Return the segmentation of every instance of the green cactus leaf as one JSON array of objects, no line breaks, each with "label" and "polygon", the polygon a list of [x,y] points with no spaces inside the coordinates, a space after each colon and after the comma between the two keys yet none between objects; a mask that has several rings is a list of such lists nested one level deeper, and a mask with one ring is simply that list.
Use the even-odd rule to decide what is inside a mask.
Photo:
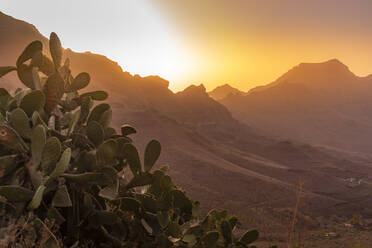
[{"label": "green cactus leaf", "polygon": [[67,148],[62,154],[60,159],[56,165],[55,169],[54,170],[50,175],[50,177],[48,180],[48,182],[53,179],[58,177],[67,170],[70,162],[71,156],[71,148]]},{"label": "green cactus leaf", "polygon": [[202,239],[204,244],[207,246],[205,247],[214,247],[216,245],[219,238],[219,233],[216,231],[212,231],[208,232],[204,235]]},{"label": "green cactus leaf", "polygon": [[192,234],[186,234],[182,239],[182,241],[186,243],[191,244],[191,245],[196,243],[196,236]]},{"label": "green cactus leaf", "polygon": [[17,108],[11,112],[10,117],[10,122],[14,128],[22,137],[26,138],[30,138],[31,136],[32,131],[30,126],[29,119],[26,113],[20,108]]},{"label": "green cactus leaf", "polygon": [[33,67],[23,64],[22,64],[18,66],[17,71],[18,76],[22,83],[27,87],[31,89],[35,89],[34,82],[34,77],[32,71],[32,69]]},{"label": "green cactus leaf", "polygon": [[64,66],[63,66],[58,69],[58,72],[63,80],[64,80],[65,84],[64,85],[64,89],[65,93],[73,93],[69,91],[70,85],[73,79],[73,77],[71,75],[71,71],[67,68]]},{"label": "green cactus leaf", "polygon": [[8,148],[22,152],[28,151],[28,147],[18,133],[12,128],[11,127],[1,123],[0,128],[0,143]]},{"label": "green cactus leaf", "polygon": [[76,76],[72,82],[72,83],[69,90],[72,91],[77,91],[84,88],[89,85],[90,79],[90,75],[84,71]]},{"label": "green cactus leaf", "polygon": [[71,135],[73,133],[78,122],[80,117],[80,112],[81,114],[80,110],[77,110],[73,115],[71,121],[69,125],[68,134],[69,135]]},{"label": "green cactus leaf", "polygon": [[85,98],[81,98],[81,105],[80,107],[81,113],[79,121],[79,123],[84,123],[87,119],[89,115],[90,109],[93,101],[92,100],[90,97],[83,97]]},{"label": "green cactus leaf", "polygon": [[62,58],[62,46],[59,38],[56,33],[52,32],[50,35],[50,38],[49,43],[51,56],[52,56],[55,67],[57,69],[61,66]]},{"label": "green cactus leaf", "polygon": [[104,139],[108,139],[111,138],[116,135],[116,130],[114,128],[110,127],[106,127],[104,130]]},{"label": "green cactus leaf", "polygon": [[60,156],[62,148],[61,147],[61,143],[58,138],[54,137],[49,137],[51,138],[48,138],[44,147],[42,154],[41,166],[45,174],[49,174],[53,171],[58,160]]},{"label": "green cactus leaf", "polygon": [[38,125],[33,129],[31,137],[31,144],[32,160],[34,164],[34,166],[38,166],[40,163],[42,158],[42,154],[46,143],[46,133],[44,128],[42,125]]},{"label": "green cactus leaf", "polygon": [[102,114],[99,120],[99,122],[102,126],[104,129],[108,127],[110,125],[112,118],[112,111],[113,110],[109,109],[102,113]]},{"label": "green cactus leaf", "polygon": [[254,242],[258,239],[259,235],[259,232],[256,230],[252,230],[247,232],[241,237],[240,242],[246,245],[248,245]]},{"label": "green cactus leaf", "polygon": [[234,230],[235,227],[238,221],[238,218],[236,216],[232,216],[229,220],[230,225],[232,230]]},{"label": "green cactus leaf", "polygon": [[107,225],[112,225],[116,224],[119,220],[118,216],[114,213],[109,211],[94,211],[92,215],[90,216],[89,220],[90,220],[92,225],[94,226]]},{"label": "green cactus leaf", "polygon": [[[63,100],[61,101],[60,104],[65,110],[66,111],[74,111],[79,106],[76,100],[72,99],[74,100],[67,100],[69,101]],[[72,93],[68,93],[66,94],[70,94]]]},{"label": "green cactus leaf", "polygon": [[154,214],[154,219],[156,219],[156,216],[155,216],[159,209],[158,208],[156,199],[149,193],[147,192],[143,194],[136,194],[136,199],[138,199],[141,203],[142,209],[147,212],[153,214]]},{"label": "green cactus leaf", "polygon": [[170,196],[172,200],[173,206],[176,208],[178,208],[183,212],[187,213],[192,214],[192,203],[190,199],[186,196],[184,192],[183,192],[179,190],[175,189],[171,191],[170,192]]},{"label": "green cactus leaf", "polygon": [[108,185],[112,182],[102,173],[90,172],[85,172],[87,173],[75,174],[62,174],[61,176],[65,178],[67,181],[77,183],[83,185]]},{"label": "green cactus leaf", "polygon": [[116,138],[116,139],[118,146],[118,154],[117,154],[119,158],[119,159],[123,159],[125,155],[124,151],[124,147],[125,145],[130,143],[131,142],[128,138],[124,137],[118,137],[120,138]]},{"label": "green cactus leaf", "polygon": [[211,210],[209,213],[209,215],[213,217],[215,220],[220,221],[225,220],[227,216],[227,211],[225,210],[219,211],[215,210]]},{"label": "green cactus leaf", "polygon": [[[8,91],[4,88],[0,88],[0,109],[7,110],[7,106],[10,99],[12,99],[12,98]],[[5,111],[4,114],[5,116]]]},{"label": "green cactus leaf", "polygon": [[136,213],[138,212],[141,205],[141,204],[137,199],[130,197],[124,197],[120,199],[120,209],[124,211],[131,211]]},{"label": "green cactus leaf", "polygon": [[45,110],[48,113],[52,112],[59,102],[64,92],[64,82],[62,78],[58,72],[56,72],[51,75],[48,78],[45,83],[43,90],[46,97]]},{"label": "green cactus leaf", "polygon": [[42,125],[46,130],[48,127],[44,121],[41,117],[39,113],[40,112],[35,111],[32,115],[31,120],[32,118],[32,124],[33,126]]},{"label": "green cactus leaf", "polygon": [[32,91],[23,97],[20,103],[20,108],[24,110],[27,115],[27,116],[31,117],[34,112],[35,111],[39,111],[44,107],[45,101],[45,96],[43,92],[39,90],[35,90],[33,91]]},{"label": "green cactus leaf", "polygon": [[88,96],[92,98],[92,100],[101,101],[103,101],[107,99],[108,97],[108,93],[104,91],[91,91],[93,92],[88,92],[81,95],[82,99],[84,97],[88,97]]},{"label": "green cactus leaf", "polygon": [[94,171],[96,168],[97,163],[95,154],[92,150],[91,152],[82,152],[78,158],[76,163],[78,168],[78,171],[81,172],[87,172]]},{"label": "green cactus leaf", "polygon": [[42,63],[39,67],[40,71],[46,75],[48,76],[52,75],[55,71],[54,65],[53,63],[47,56],[43,55]]},{"label": "green cactus leaf", "polygon": [[12,71],[17,70],[17,68],[13,66],[1,66],[0,69],[0,78]]},{"label": "green cactus leaf", "polygon": [[52,206],[55,207],[71,207],[72,205],[72,203],[67,189],[66,185],[62,185],[57,191],[54,196],[52,200]]},{"label": "green cactus leaf", "polygon": [[63,224],[66,220],[60,212],[54,207],[50,207],[47,213],[47,218],[50,220],[54,220],[57,225],[59,225]]},{"label": "green cactus leaf", "polygon": [[135,175],[130,182],[126,186],[128,189],[136,187],[149,185],[152,184],[153,180],[153,178],[152,174],[148,173],[140,173],[142,174]]},{"label": "green cactus leaf", "polygon": [[17,67],[18,67],[25,62],[33,57],[36,52],[41,51],[42,51],[43,46],[41,42],[39,41],[33,41],[26,47],[22,53],[18,58],[16,63]]},{"label": "green cactus leaf", "polygon": [[145,171],[150,171],[153,166],[159,157],[161,152],[161,147],[160,143],[156,140],[151,140],[146,147],[145,151],[144,160],[144,167]]},{"label": "green cactus leaf", "polygon": [[134,175],[138,175],[141,171],[141,164],[137,149],[135,149],[137,148],[130,143],[129,144],[125,144],[124,149],[124,156],[126,159],[133,174]]},{"label": "green cactus leaf", "polygon": [[158,222],[161,227],[161,228],[165,229],[168,225],[170,221],[169,215],[168,212],[162,211],[164,212],[161,212],[157,213],[157,218]]},{"label": "green cactus leaf", "polygon": [[32,185],[35,187],[33,188],[38,188],[39,186],[43,184],[43,177],[41,171],[36,170],[35,166],[31,166],[27,167],[28,174],[32,183]]},{"label": "green cactus leaf", "polygon": [[200,206],[200,202],[196,201],[197,202],[194,202],[192,209],[192,216],[195,218],[199,218],[200,214],[200,209],[201,211]]},{"label": "green cactus leaf", "polygon": [[169,234],[170,235],[175,238],[180,238],[182,233],[182,229],[180,225],[177,223],[173,221],[171,221],[168,226],[168,230]]},{"label": "green cactus leaf", "polygon": [[110,180],[110,184],[116,184],[117,182],[118,176],[117,178],[118,171],[112,167],[111,166],[108,166],[100,168],[99,172],[103,173],[105,177],[106,177],[109,182]]},{"label": "green cactus leaf", "polygon": [[105,103],[103,103],[94,107],[90,114],[88,118],[88,123],[92,121],[97,121],[98,123],[101,117],[104,112],[110,109],[110,105]]},{"label": "green cactus leaf", "polygon": [[106,165],[110,163],[115,157],[117,153],[117,144],[115,140],[114,139],[110,139],[108,140],[107,140],[98,147],[96,155],[97,155],[97,160],[98,164],[102,165]]},{"label": "green cactus leaf", "polygon": [[232,242],[232,232],[230,224],[228,221],[222,221],[220,225],[222,233],[223,236],[225,241],[227,244],[231,244]]},{"label": "green cactus leaf", "polygon": [[1,196],[5,197],[8,201],[13,202],[26,202],[32,199],[34,195],[34,192],[26,188],[19,186],[11,185],[8,185],[4,186],[0,186],[0,196]]},{"label": "green cactus leaf", "polygon": [[131,126],[127,124],[123,125],[121,127],[121,132],[123,136],[128,136],[128,135],[137,133],[137,131]]},{"label": "green cactus leaf", "polygon": [[28,209],[33,210],[37,209],[40,205],[42,200],[44,191],[47,188],[43,185],[40,185],[37,189],[31,201],[28,206]]},{"label": "green cactus leaf", "polygon": [[150,190],[154,195],[159,196],[163,194],[163,192],[168,192],[174,189],[175,187],[173,183],[171,178],[169,176],[165,175],[163,171],[159,170],[158,170],[154,172],[154,181],[152,185],[151,186]]},{"label": "green cactus leaf", "polygon": [[18,89],[20,90],[16,90],[16,92],[14,98],[16,100],[17,108],[20,105],[21,101],[25,95],[27,95],[30,91],[31,93],[31,89]]},{"label": "green cactus leaf", "polygon": [[34,67],[35,67],[39,68],[42,64],[43,60],[43,54],[41,50],[37,51],[36,51],[32,57],[30,65]]},{"label": "green cactus leaf", "polygon": [[33,66],[32,71],[33,82],[35,90],[41,90],[41,82],[38,70],[35,66],[34,68]]},{"label": "green cactus leaf", "polygon": [[92,143],[97,147],[104,141],[104,130],[100,123],[99,123],[95,121],[92,121],[88,123],[86,131],[87,135],[87,136]]},{"label": "green cactus leaf", "polygon": [[66,68],[70,68],[70,59],[68,58],[66,58],[64,64],[64,65]]},{"label": "green cactus leaf", "polygon": [[0,157],[0,178],[1,178],[6,176],[17,168],[16,157],[16,155],[6,155],[8,156],[4,156]]}]

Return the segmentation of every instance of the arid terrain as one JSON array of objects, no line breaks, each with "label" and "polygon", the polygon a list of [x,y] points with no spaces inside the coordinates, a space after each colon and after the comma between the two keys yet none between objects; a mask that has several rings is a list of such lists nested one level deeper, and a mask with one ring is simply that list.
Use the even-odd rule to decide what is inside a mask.
[{"label": "arid terrain", "polygon": [[[360,214],[367,220],[372,218],[372,157],[369,153],[372,147],[372,76],[361,78],[354,75],[347,67],[337,60],[316,64],[301,64],[285,74],[273,83],[244,93],[237,90],[230,90],[214,95],[218,102],[210,96],[203,85],[193,85],[175,94],[168,88],[169,82],[157,76],[142,77],[131,74],[106,57],[88,52],[78,53],[66,48],[65,54],[71,61],[72,70],[90,72],[92,80],[88,90],[101,89],[110,93],[109,101],[113,107],[113,120],[116,127],[122,122],[132,124],[138,131],[134,138],[141,151],[150,139],[158,139],[163,147],[160,166],[166,164],[178,185],[208,208],[226,209],[243,218],[240,228],[257,227],[262,230],[264,235],[262,242],[284,243],[296,203],[296,191],[298,184],[303,186],[295,232],[306,233],[306,240],[315,247],[348,247],[360,241],[363,247],[372,247],[372,234],[370,230],[356,231],[338,227],[348,222],[353,215]],[[29,42],[37,39],[43,42],[47,52],[48,42],[34,26],[0,13],[0,65],[13,65],[18,55]],[[21,87],[16,78],[16,72],[0,79],[1,86],[11,90]],[[342,237],[324,238],[325,233],[334,228]],[[362,237],[358,240],[345,242],[346,237]]]}]

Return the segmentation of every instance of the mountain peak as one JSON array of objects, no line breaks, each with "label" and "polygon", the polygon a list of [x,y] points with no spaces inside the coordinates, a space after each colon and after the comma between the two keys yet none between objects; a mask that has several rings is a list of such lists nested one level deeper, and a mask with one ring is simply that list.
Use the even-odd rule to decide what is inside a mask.
[{"label": "mountain peak", "polygon": [[206,93],[206,89],[204,85],[202,84],[198,85],[200,86],[195,85],[191,85],[189,86],[181,92],[181,93],[193,95],[205,95]]},{"label": "mountain peak", "polygon": [[324,62],[314,63],[301,63],[297,66],[293,68],[300,67],[311,67],[311,69],[313,69],[317,67],[319,68],[336,69],[345,70],[349,71],[348,67],[343,63],[339,60],[334,58]]},{"label": "mountain peak", "polygon": [[216,87],[215,89],[224,88],[228,89],[232,89],[234,88],[227,83],[224,84]]},{"label": "mountain peak", "polygon": [[318,86],[325,87],[328,85],[343,84],[352,82],[357,79],[357,76],[350,71],[348,67],[337,59],[332,59],[327,61],[319,63],[302,63],[296,66],[283,75],[274,82],[273,85],[286,82],[291,83],[301,83],[310,86]]},{"label": "mountain peak", "polygon": [[215,100],[220,100],[226,97],[231,94],[235,95],[236,94],[245,94],[245,93],[233,87],[228,84],[224,84],[224,85],[217,86],[215,89],[207,93]]},{"label": "mountain peak", "polygon": [[323,63],[330,63],[344,65],[341,61],[335,58],[333,59],[331,59]]}]

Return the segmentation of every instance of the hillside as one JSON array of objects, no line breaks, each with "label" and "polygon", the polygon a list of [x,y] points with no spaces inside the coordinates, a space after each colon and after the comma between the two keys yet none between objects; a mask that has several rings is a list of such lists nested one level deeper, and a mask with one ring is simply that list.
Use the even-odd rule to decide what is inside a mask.
[{"label": "hillside", "polygon": [[[154,138],[158,139],[163,147],[161,162],[170,166],[170,173],[178,184],[207,207],[226,208],[237,214],[251,218],[258,218],[256,212],[257,208],[270,209],[267,218],[293,206],[295,202],[294,183],[303,182],[305,191],[304,199],[305,205],[304,212],[313,216],[345,215],[349,216],[357,211],[366,216],[372,216],[370,192],[372,186],[366,183],[356,188],[350,188],[343,179],[348,177],[363,178],[366,182],[372,171],[369,159],[355,155],[356,159],[345,153],[336,156],[300,142],[291,142],[272,138],[258,133],[248,126],[238,122],[222,104],[209,97],[203,85],[190,87],[176,94],[169,90],[167,81],[157,76],[142,77],[125,72],[118,64],[101,55],[90,53],[78,53],[66,48],[65,55],[70,59],[73,72],[88,71],[92,79],[89,89],[105,89],[110,95],[109,102],[113,105],[114,123],[117,127],[119,123],[129,123],[136,127],[139,133],[133,137],[143,151],[145,143]],[[33,40],[40,39],[47,47],[47,40],[33,26],[0,13],[0,65],[13,65],[22,48]],[[280,100],[286,98],[280,94],[287,89],[283,89],[262,98],[261,105],[251,106],[249,102],[239,111],[233,111],[234,115],[240,118],[244,109],[261,109],[269,105],[266,100],[274,96]],[[18,86],[14,72],[0,79],[3,88],[13,89]],[[308,91],[304,84],[283,84],[272,86],[272,88],[289,86],[295,93]],[[244,96],[230,95],[238,104],[252,95]],[[296,93],[289,102],[296,103]],[[226,104],[225,99],[221,102],[231,109],[232,105]],[[308,100],[312,95],[305,94]]]},{"label": "hillside", "polygon": [[368,154],[372,147],[371,139],[372,135],[372,77],[359,77],[355,75],[343,64],[337,60],[331,60],[323,63],[303,63],[290,70],[271,84],[251,90],[247,96],[230,96],[220,101],[231,111],[234,117],[254,128],[262,130],[266,134],[278,137],[284,137],[333,149],[364,153]]}]

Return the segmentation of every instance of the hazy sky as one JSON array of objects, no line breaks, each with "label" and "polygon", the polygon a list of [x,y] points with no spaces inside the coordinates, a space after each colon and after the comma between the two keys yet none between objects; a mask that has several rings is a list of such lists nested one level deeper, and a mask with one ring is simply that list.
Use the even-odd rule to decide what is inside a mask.
[{"label": "hazy sky", "polygon": [[64,46],[77,51],[90,51],[103,54],[116,61],[127,71],[144,75],[157,74],[169,80],[171,89],[180,90],[192,83],[202,83],[210,89],[219,84],[227,83],[245,90],[257,85],[269,83],[297,64],[303,62],[319,62],[334,58],[337,58],[349,66],[352,71],[361,76],[372,73],[372,1],[368,0],[190,0],[66,0],[1,0],[0,10],[19,19],[32,23],[46,36],[52,31],[57,32],[61,38]]}]

